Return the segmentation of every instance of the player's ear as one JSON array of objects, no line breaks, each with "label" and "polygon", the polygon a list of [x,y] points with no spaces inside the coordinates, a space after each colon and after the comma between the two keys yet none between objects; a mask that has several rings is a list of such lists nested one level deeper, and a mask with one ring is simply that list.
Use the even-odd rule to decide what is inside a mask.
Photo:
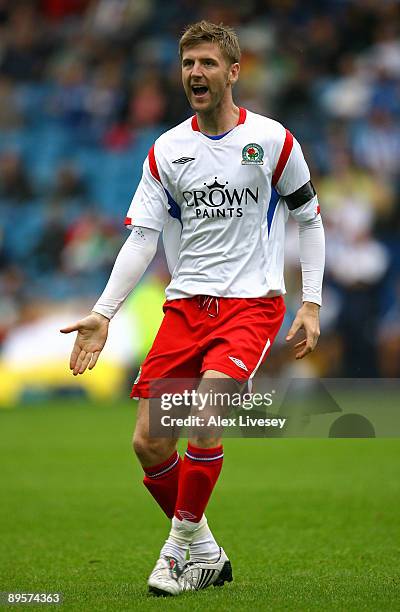
[{"label": "player's ear", "polygon": [[235,63],[230,66],[229,77],[228,81],[230,85],[234,85],[238,79],[240,70],[240,65],[239,63]]}]

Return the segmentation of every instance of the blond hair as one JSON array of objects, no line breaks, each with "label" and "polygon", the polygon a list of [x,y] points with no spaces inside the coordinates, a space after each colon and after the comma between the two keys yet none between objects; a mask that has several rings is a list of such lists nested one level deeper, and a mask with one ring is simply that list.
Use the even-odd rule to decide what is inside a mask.
[{"label": "blond hair", "polygon": [[202,21],[189,25],[185,30],[179,42],[179,54],[182,59],[184,49],[190,47],[194,46],[203,42],[211,42],[217,44],[224,55],[231,63],[238,63],[240,60],[241,52],[237,36],[233,28],[221,24],[219,25],[203,20]]}]

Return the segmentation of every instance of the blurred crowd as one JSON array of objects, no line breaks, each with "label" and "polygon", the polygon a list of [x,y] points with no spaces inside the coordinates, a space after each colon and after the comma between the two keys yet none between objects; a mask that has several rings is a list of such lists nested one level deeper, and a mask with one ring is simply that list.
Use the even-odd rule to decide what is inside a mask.
[{"label": "blurred crowd", "polygon": [[[238,31],[242,50],[241,75],[234,98],[243,106],[281,121],[301,141],[320,200],[327,240],[327,265],[322,322],[321,348],[310,362],[319,374],[329,376],[400,376],[400,3],[395,0],[255,0],[222,1],[172,0],[0,0],[0,344],[16,326],[33,317],[43,302],[56,304],[75,297],[95,301],[105,284],[117,252],[126,235],[121,223],[139,180],[144,157],[158,135],[192,114],[181,88],[177,42],[186,24],[203,18],[232,25]],[[287,246],[288,321],[298,305],[300,285],[296,228],[289,224]],[[163,278],[160,252],[146,279]],[[273,366],[280,372],[287,359],[277,346]]]}]

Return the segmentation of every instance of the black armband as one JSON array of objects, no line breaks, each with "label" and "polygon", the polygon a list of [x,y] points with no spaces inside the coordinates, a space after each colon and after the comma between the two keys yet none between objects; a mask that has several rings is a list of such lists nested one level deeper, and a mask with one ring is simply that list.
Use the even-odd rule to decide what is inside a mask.
[{"label": "black armband", "polygon": [[292,211],[300,207],[311,200],[316,194],[316,192],[313,186],[311,180],[290,195],[283,196],[290,211]]}]

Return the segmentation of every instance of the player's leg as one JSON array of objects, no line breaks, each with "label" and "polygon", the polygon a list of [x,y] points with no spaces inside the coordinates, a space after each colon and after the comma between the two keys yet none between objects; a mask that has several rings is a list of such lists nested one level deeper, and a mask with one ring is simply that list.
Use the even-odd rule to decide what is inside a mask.
[{"label": "player's leg", "polygon": [[[180,583],[183,590],[203,588],[212,584],[222,585],[225,581],[232,581],[232,573],[230,563],[226,555],[217,543],[205,519],[204,512],[220,473],[223,459],[222,434],[221,428],[213,428],[201,429],[201,433],[190,438],[182,464],[179,480],[177,501],[170,534],[164,549],[176,541],[185,542],[189,545],[190,559],[184,570]],[[230,377],[218,371],[208,370],[204,374],[197,391],[199,397],[206,398],[222,392],[231,393],[238,390],[238,383]],[[229,405],[219,405],[212,402],[204,406],[201,413],[206,423],[210,416],[223,415],[229,410]]]},{"label": "player's leg", "polygon": [[[169,519],[173,516],[176,500],[181,460],[176,449],[176,439],[168,438],[155,438],[150,436],[150,426],[149,399],[140,398],[136,425],[133,438],[133,448],[143,468],[145,474],[143,482]],[[176,554],[168,555],[161,554],[148,580],[149,590],[159,595],[177,595],[181,590],[178,581],[184,561],[178,563]],[[186,554],[186,548],[180,551],[180,555],[184,558]]]},{"label": "player's leg", "polygon": [[[181,469],[175,513],[175,518],[193,523],[198,523],[201,518],[206,507],[221,470],[223,461],[222,428],[212,426],[199,428],[197,433],[189,439],[188,447],[184,457]],[[225,374],[212,370],[207,370],[204,374],[197,390],[197,394],[202,400],[214,397],[223,392],[233,392],[238,389],[237,382]],[[208,401],[199,413],[207,424],[212,416],[223,416],[229,407]]]},{"label": "player's leg", "polygon": [[[218,333],[214,333],[203,362],[204,377],[201,384],[210,385],[210,376],[225,377],[222,393],[228,391],[228,395],[238,391],[240,386],[236,381],[244,382],[252,378],[265,358],[281,325],[285,310],[282,298],[262,299],[244,299],[226,298],[221,300],[215,321]],[[197,500],[202,504],[207,503],[215,484],[221,469],[223,452],[219,433],[211,437],[208,431],[208,438],[198,437],[191,439],[181,469],[176,510],[183,508],[195,515],[197,511]],[[225,581],[231,579],[231,569],[227,557],[221,548],[220,557],[215,561],[208,561],[193,551],[193,558],[186,564],[180,580],[183,590],[204,588],[212,584],[221,584]],[[196,500],[191,499],[189,490],[196,490],[196,480],[200,491]],[[216,413],[216,405],[211,408],[211,415]],[[222,405],[219,414],[225,413]],[[176,511],[173,521],[178,518]]]},{"label": "player's leg", "polygon": [[178,483],[181,464],[181,459],[176,449],[177,439],[171,438],[158,438],[150,437],[149,430],[149,400],[141,397],[139,401],[137,420],[133,440],[133,448],[144,470],[144,478],[143,483],[168,517],[173,518],[178,488]]},{"label": "player's leg", "polygon": [[197,338],[191,338],[191,327],[188,323],[185,310],[195,310],[191,299],[167,302],[164,306],[165,315],[153,344],[133,385],[131,397],[139,397],[138,415],[133,442],[134,450],[145,472],[144,484],[170,519],[174,513],[181,460],[176,450],[176,438],[150,437],[150,403],[149,396],[157,397],[162,390],[158,386],[158,382],[196,377],[200,367],[197,355]]},{"label": "player's leg", "polygon": [[[172,519],[176,503],[178,488],[179,477],[182,461],[176,449],[177,438],[155,438],[150,436],[149,427],[150,423],[149,406],[149,399],[140,398],[137,419],[133,440],[133,447],[145,473],[143,482],[167,516]],[[189,546],[192,541],[196,542],[197,530],[199,534],[199,545],[194,544],[196,551],[200,545],[202,550],[208,551],[211,543],[215,548],[219,549],[207,524],[207,520],[204,515],[195,530],[191,531],[189,540],[180,533],[168,538],[161,551],[159,559],[149,578],[148,584],[151,591],[158,594],[178,594],[181,590],[178,580],[184,565]]]}]

